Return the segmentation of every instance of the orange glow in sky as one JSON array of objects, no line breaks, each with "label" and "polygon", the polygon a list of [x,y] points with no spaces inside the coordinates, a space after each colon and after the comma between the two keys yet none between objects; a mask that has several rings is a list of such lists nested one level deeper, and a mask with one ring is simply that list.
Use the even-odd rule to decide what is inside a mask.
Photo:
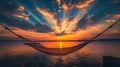
[{"label": "orange glow in sky", "polygon": [[[99,24],[92,26],[88,26],[86,29],[82,30],[82,29],[75,32],[71,34],[66,34],[61,36],[51,35],[51,31],[50,33],[44,33],[36,32],[33,30],[25,30],[17,28],[13,30],[13,31],[22,36],[28,39],[36,41],[39,40],[37,41],[42,40],[77,40],[84,39],[88,39],[92,37],[100,32],[104,29],[107,28],[105,27],[109,25],[107,23],[105,24]],[[48,48],[61,48],[72,47],[77,45],[81,43],[82,42],[40,42],[42,45]],[[113,33],[119,33],[118,29],[117,31],[113,31],[113,32],[109,31],[109,34],[115,32]],[[8,33],[4,34],[1,34],[0,36],[7,36],[8,34]],[[11,35],[9,34],[9,36],[14,36],[15,39],[16,37],[16,36],[12,34]],[[0,27],[1,30],[4,30],[3,27]]]}]

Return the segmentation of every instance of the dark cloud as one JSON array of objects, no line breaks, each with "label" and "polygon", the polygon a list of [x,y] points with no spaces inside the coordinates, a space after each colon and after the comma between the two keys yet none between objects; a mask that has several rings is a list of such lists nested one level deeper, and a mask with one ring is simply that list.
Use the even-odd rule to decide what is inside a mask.
[{"label": "dark cloud", "polygon": [[[26,30],[34,30],[38,32],[47,32],[51,31],[51,30],[48,25],[44,24],[43,25],[38,22],[38,23],[34,25],[32,24],[31,23],[29,20],[28,14],[27,16],[25,13],[24,7],[18,4],[17,1],[18,0],[0,0],[0,22],[5,23],[7,25],[20,28]],[[27,20],[23,20],[26,18],[27,18]]]},{"label": "dark cloud", "polygon": [[0,21],[5,24],[9,26],[14,26],[12,27],[20,28],[26,30],[33,30],[39,32],[48,32],[52,30],[46,25],[45,24],[43,25],[39,23],[34,25],[30,23],[30,22],[25,20],[21,18],[16,17],[11,15],[5,14],[1,14],[0,17]]},{"label": "dark cloud", "polygon": [[100,15],[92,15],[94,16],[86,15],[84,16],[83,19],[80,20],[77,25],[76,29],[84,29],[89,26],[92,25],[94,25],[100,23],[100,19],[106,16],[107,15],[102,14]]},{"label": "dark cloud", "polygon": [[[24,7],[20,5],[23,5],[29,9],[34,10],[33,8],[37,7],[36,6],[36,4],[40,7],[42,7],[38,5],[42,5],[45,4],[43,5],[47,7],[44,8],[48,7],[46,8],[50,8],[48,9],[51,10],[51,11],[56,8],[57,10],[58,8],[59,7],[55,7],[55,8],[51,5],[53,0],[35,0],[37,1],[31,0],[19,0],[21,1],[15,0],[0,0],[0,21],[8,25],[16,27],[27,30],[30,29],[34,30],[38,32],[44,32],[48,31],[46,32],[52,31],[48,25],[44,24],[43,25],[38,22],[37,24],[33,25],[28,21],[24,20],[26,17],[30,18],[25,14],[24,9]],[[103,18],[104,17],[106,13],[112,13],[110,12],[116,11],[120,8],[118,8],[119,6],[119,2],[118,0],[116,4],[113,3],[113,0],[108,1],[110,2],[104,1],[105,3],[104,4],[100,4],[103,2],[103,0],[100,0],[97,6],[93,7],[82,20],[79,21],[77,25],[77,29],[75,30],[82,29],[83,29],[90,25],[94,25],[98,23],[99,23],[99,19]],[[78,5],[76,4],[83,5],[84,3],[88,3],[86,2],[90,0],[61,0],[61,5],[65,3],[66,4],[68,5],[70,2],[73,6],[74,4]],[[68,20],[70,21],[75,17],[72,17]],[[42,4],[40,3],[41,4],[36,3],[37,2],[42,2],[44,3]],[[89,16],[87,15],[92,14],[93,12],[93,16]],[[43,17],[39,16],[36,17],[39,17],[43,20]],[[112,8],[111,8],[105,5],[108,5],[112,7]],[[60,27],[60,23],[58,23],[59,25]],[[37,12],[33,12],[36,13],[37,15]],[[100,8],[99,10],[97,9]],[[112,11],[110,10],[112,9]],[[41,21],[43,22],[45,21]]]},{"label": "dark cloud", "polygon": [[[87,14],[83,17],[84,18],[80,20],[77,25],[77,29],[83,29],[89,26],[90,25],[94,25],[98,23],[102,23],[98,21],[102,18],[105,18],[105,16],[109,15],[109,16],[113,14],[113,15],[118,13],[119,15],[120,11],[120,8],[119,7],[120,1],[118,0],[113,1],[113,0],[106,1],[102,0],[98,0],[99,4],[98,2]],[[94,16],[89,16],[92,15]],[[117,3],[114,3],[115,2]]]}]

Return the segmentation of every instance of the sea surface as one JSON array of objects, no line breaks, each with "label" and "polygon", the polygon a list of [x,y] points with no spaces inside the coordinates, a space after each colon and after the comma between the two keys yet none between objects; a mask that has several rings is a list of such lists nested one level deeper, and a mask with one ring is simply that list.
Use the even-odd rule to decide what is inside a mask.
[{"label": "sea surface", "polygon": [[120,42],[95,42],[91,43],[79,50],[68,55],[64,56],[53,56],[45,54],[36,50],[29,46],[25,45],[21,42],[0,42],[0,67],[102,67],[102,62],[103,58],[101,57],[105,56],[109,56],[118,57],[120,58]]}]

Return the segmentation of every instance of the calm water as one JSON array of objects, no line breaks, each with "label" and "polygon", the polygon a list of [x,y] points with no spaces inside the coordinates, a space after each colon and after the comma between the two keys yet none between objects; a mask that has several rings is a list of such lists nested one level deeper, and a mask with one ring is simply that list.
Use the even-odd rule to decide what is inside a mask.
[{"label": "calm water", "polygon": [[[16,42],[17,43],[8,42],[10,43],[6,42],[8,43],[1,42],[0,45],[0,63],[1,61],[0,66],[5,66],[7,62],[8,64],[9,65],[19,67],[40,67],[38,66],[47,67],[62,67],[59,65],[62,65],[64,67],[70,67],[69,65],[71,65],[71,67],[72,67],[76,66],[77,67],[82,66],[87,67],[89,66],[94,67],[98,66],[96,67],[101,67],[102,65],[102,56],[109,56],[120,57],[120,50],[119,52],[120,46],[120,42],[96,42],[89,44],[83,48],[69,55],[63,56],[62,58],[62,62],[61,59],[59,56],[50,56],[43,53],[39,52],[32,48],[28,46],[24,45],[22,44],[24,43]],[[15,62],[16,62],[16,64],[12,64]],[[9,62],[11,63],[8,63]]]}]

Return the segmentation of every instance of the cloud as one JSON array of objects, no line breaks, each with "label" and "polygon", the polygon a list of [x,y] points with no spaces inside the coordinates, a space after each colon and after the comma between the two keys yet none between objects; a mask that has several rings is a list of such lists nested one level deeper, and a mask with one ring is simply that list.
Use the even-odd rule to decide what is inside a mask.
[{"label": "cloud", "polygon": [[28,19],[31,19],[29,18],[30,14],[25,14],[25,8],[22,6],[18,4],[16,0],[0,0],[0,21],[5,24],[13,27],[20,28],[26,30],[31,30],[31,29],[36,31],[39,32],[46,32],[51,31],[51,30],[48,25],[44,24],[43,25],[38,22],[38,24],[33,25],[34,22],[32,22]]},{"label": "cloud", "polygon": [[25,10],[23,6],[17,4],[15,0],[1,0],[0,2],[1,6],[0,4],[0,11],[2,15],[3,13],[13,15],[17,17],[25,19],[25,20],[29,20],[29,14],[25,14],[24,11]]},{"label": "cloud", "polygon": [[76,30],[80,29],[84,29],[89,26],[95,25],[99,23],[100,23],[100,19],[106,16],[107,15],[102,15],[104,14],[100,15],[86,15],[82,18],[84,19],[82,19],[79,21],[78,21],[77,25]]},{"label": "cloud", "polygon": [[61,0],[56,0],[56,1],[59,5],[61,2]]},{"label": "cloud", "polygon": [[[23,29],[31,29],[29,30],[34,29],[36,31],[41,31],[39,32],[43,31],[44,33],[44,30],[47,31],[45,30],[50,31],[48,30],[52,31],[51,30],[55,32],[55,33],[59,33],[63,32],[66,27],[66,31],[65,29],[66,32],[70,32],[76,28],[76,25],[79,20],[79,18],[78,17],[72,18],[68,18],[68,20],[64,19],[66,20],[62,20],[57,17],[55,12],[50,11],[49,12],[47,8],[43,9],[36,7],[36,9],[39,13],[43,15],[45,19],[49,24],[50,26],[48,27],[47,25],[43,25],[38,24],[32,25],[30,21],[27,20],[31,19],[29,17],[30,15],[29,14],[25,14],[24,12],[25,10],[24,6],[22,6],[16,3],[18,1],[9,0],[7,1],[1,1],[1,5],[2,3],[0,10],[1,8],[2,13],[3,13],[7,14],[4,16],[0,16],[1,21],[9,25],[17,27]],[[75,7],[79,3],[80,6],[80,3],[84,3],[85,5],[85,3],[89,4],[91,1],[86,0],[84,1],[75,1],[73,4],[69,2],[65,1],[60,5],[64,10],[70,10]],[[60,1],[62,0],[57,0],[58,3],[62,2]],[[69,24],[66,24],[66,22],[69,22]],[[38,25],[42,26],[40,27],[38,27]],[[8,8],[9,5],[9,10]],[[32,23],[34,23],[33,21]],[[62,28],[62,32],[61,30]]]},{"label": "cloud", "polygon": [[25,19],[25,20],[29,20],[29,18],[30,14],[25,14],[24,11],[24,7],[23,6],[19,6],[13,13],[14,16]]},{"label": "cloud", "polygon": [[106,22],[107,21],[110,22],[111,20],[111,22],[117,19],[120,19],[120,13],[116,13],[118,14],[110,14],[106,16],[107,18]]},{"label": "cloud", "polygon": [[50,27],[45,24],[41,25],[43,24],[38,23],[34,25],[30,23],[30,22],[25,20],[21,18],[19,18],[15,16],[8,15],[4,14],[2,14],[1,13],[0,18],[1,23],[3,23],[9,26],[16,28],[20,28],[26,30],[33,30],[39,32],[48,32],[52,30],[49,28]]},{"label": "cloud", "polygon": [[[58,18],[58,16],[56,12],[52,12],[52,10],[47,8],[41,9],[43,8],[38,8],[41,6],[36,6],[36,9],[32,12],[32,10],[31,13],[33,13],[39,20],[40,18],[41,20],[41,17],[45,19],[48,23],[46,24],[34,23],[33,21],[31,22],[35,24],[33,24],[32,25],[30,21],[28,21],[29,19],[29,13],[28,15],[24,13],[25,8],[24,7],[24,6],[19,5],[15,2],[17,1],[9,0],[8,1],[4,0],[6,1],[1,1],[0,10],[1,8],[1,12],[3,8],[3,12],[1,13],[6,13],[3,15],[4,14],[0,14],[0,21],[6,24],[7,25],[25,30],[33,30],[37,32],[47,32],[62,33],[62,32],[66,33],[73,32],[71,33],[75,32],[80,29],[84,29],[88,26],[96,25],[97,24],[102,22],[98,22],[102,19],[105,18],[105,15],[101,14],[96,15],[92,14],[94,15],[87,15],[87,11],[89,14],[89,10],[88,12],[87,9],[82,10],[78,11],[78,14],[74,16],[66,17],[64,19]],[[71,10],[73,8],[81,8],[79,9],[89,7],[89,5],[95,1],[93,0],[76,0],[72,1],[64,0],[56,0],[59,5],[59,7],[61,7],[65,10]],[[112,17],[116,18],[119,18],[119,14],[117,14]],[[106,22],[112,22],[115,20],[107,19]],[[43,16],[38,17],[39,15],[35,15],[39,13],[40,13],[40,15],[43,15]],[[32,16],[31,15],[30,19],[31,21],[32,20]],[[35,11],[35,13],[34,13],[33,12]],[[45,21],[40,21],[43,22]],[[9,5],[9,9],[8,7]],[[69,12],[68,14],[70,14]],[[63,13],[64,15],[64,12]]]},{"label": "cloud", "polygon": [[37,7],[36,10],[43,15],[46,20],[50,25],[51,29],[55,32],[60,32],[59,25],[58,23],[60,22],[60,19],[56,16],[54,12],[51,12],[46,9],[42,9]]},{"label": "cloud", "polygon": [[116,21],[115,19],[108,19],[110,20],[105,20],[105,22],[110,23],[112,23]]},{"label": "cloud", "polygon": [[75,5],[74,4],[70,4],[64,3],[64,5],[63,3],[61,7],[66,11],[68,11],[72,9],[72,7],[73,9]]},{"label": "cloud", "polygon": [[116,14],[112,16],[114,17],[112,18],[118,18],[119,19],[120,18],[120,14]]},{"label": "cloud", "polygon": [[48,12],[47,9],[41,9],[37,7],[36,10],[42,14],[43,15],[50,18],[53,18],[55,14],[52,12]]},{"label": "cloud", "polygon": [[119,29],[115,29],[108,32],[111,34],[120,34],[120,30]]},{"label": "cloud", "polygon": [[67,0],[62,2],[64,3],[60,6],[65,10],[68,11],[74,8],[79,8],[80,9],[85,8],[89,6],[91,6],[89,5],[95,1],[93,0],[75,0],[72,2],[69,1],[69,3]]},{"label": "cloud", "polygon": [[83,0],[85,1],[81,0],[80,1],[76,6],[76,8],[83,8],[88,7],[92,2],[93,4],[94,0]]}]

